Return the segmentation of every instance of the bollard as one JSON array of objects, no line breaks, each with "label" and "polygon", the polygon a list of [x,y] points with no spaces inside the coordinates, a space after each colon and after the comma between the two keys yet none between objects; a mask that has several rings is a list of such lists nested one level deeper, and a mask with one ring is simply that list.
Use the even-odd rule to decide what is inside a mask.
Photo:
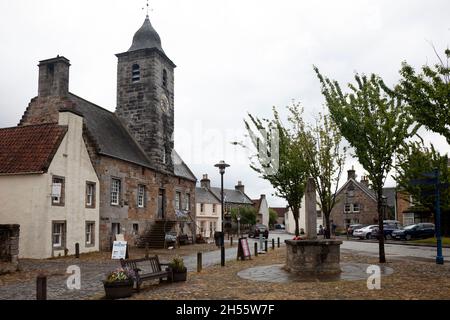
[{"label": "bollard", "polygon": [[37,300],[47,300],[47,277],[44,275],[38,275],[37,278],[36,297]]},{"label": "bollard", "polygon": [[233,237],[231,237],[230,240],[230,247],[234,246],[233,245]]},{"label": "bollard", "polygon": [[254,252],[255,257],[258,256],[258,247],[257,249],[258,245],[256,241],[254,244],[254,250],[255,254]]},{"label": "bollard", "polygon": [[77,258],[78,260],[80,251],[79,248],[79,243],[76,243],[75,246],[75,258]]},{"label": "bollard", "polygon": [[272,250],[276,249],[275,248],[275,240],[276,239],[272,238]]},{"label": "bollard", "polygon": [[280,239],[278,236],[277,241],[277,247],[280,248]]},{"label": "bollard", "polygon": [[221,246],[221,265],[222,267],[225,266],[225,247],[223,246]]},{"label": "bollard", "polygon": [[265,252],[268,252],[268,240],[265,240]]},{"label": "bollard", "polygon": [[201,272],[202,268],[202,254],[203,253],[199,252],[197,254],[197,272]]}]

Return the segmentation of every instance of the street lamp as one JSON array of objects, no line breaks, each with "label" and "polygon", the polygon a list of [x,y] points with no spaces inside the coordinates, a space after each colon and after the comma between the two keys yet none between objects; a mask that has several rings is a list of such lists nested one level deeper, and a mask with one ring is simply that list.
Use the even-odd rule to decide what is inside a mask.
[{"label": "street lamp", "polygon": [[224,195],[223,180],[223,176],[225,172],[225,169],[231,165],[226,164],[224,160],[221,160],[219,163],[214,165],[214,166],[219,168],[219,172],[221,176],[221,228],[221,266],[225,266],[225,256],[224,237]]},{"label": "street lamp", "polygon": [[240,223],[241,217],[239,213],[238,213],[237,217],[238,227],[238,237],[241,237],[240,228]]}]

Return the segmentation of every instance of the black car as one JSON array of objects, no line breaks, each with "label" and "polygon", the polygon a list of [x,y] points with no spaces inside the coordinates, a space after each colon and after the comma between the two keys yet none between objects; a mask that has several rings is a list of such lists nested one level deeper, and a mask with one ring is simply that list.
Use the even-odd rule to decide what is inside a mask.
[{"label": "black car", "polygon": [[396,239],[409,240],[415,238],[429,238],[434,236],[435,234],[435,228],[434,224],[430,223],[420,223],[418,224],[410,225],[398,230],[394,230],[392,233],[392,237]]},{"label": "black car", "polygon": [[262,224],[257,224],[253,226],[252,226],[249,232],[248,236],[251,238],[251,237],[255,238],[259,238],[260,234],[262,234],[264,238],[268,238],[269,232],[269,231],[268,227]]}]

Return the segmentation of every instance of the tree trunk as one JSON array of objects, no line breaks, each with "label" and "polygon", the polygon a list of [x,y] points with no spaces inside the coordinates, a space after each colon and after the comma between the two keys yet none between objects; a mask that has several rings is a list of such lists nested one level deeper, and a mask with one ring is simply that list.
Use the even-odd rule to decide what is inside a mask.
[{"label": "tree trunk", "polygon": [[325,227],[324,234],[325,239],[329,239],[331,238],[330,225],[330,214],[329,212],[327,213],[324,212],[325,222],[324,229]]},{"label": "tree trunk", "polygon": [[382,263],[386,263],[385,253],[384,240],[384,227],[383,223],[384,219],[384,214],[382,188],[379,189],[381,190],[377,190],[377,198],[378,220],[379,228],[378,232],[379,246],[379,262]]},{"label": "tree trunk", "polygon": [[295,207],[293,208],[293,212],[295,223],[295,235],[298,236],[300,235],[299,228],[299,208]]}]

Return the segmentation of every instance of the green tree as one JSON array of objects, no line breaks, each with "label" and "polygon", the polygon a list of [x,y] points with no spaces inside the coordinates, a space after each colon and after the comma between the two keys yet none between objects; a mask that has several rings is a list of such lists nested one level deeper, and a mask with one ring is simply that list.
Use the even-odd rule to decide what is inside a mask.
[{"label": "green tree", "polygon": [[237,222],[237,215],[239,214],[240,218],[241,216],[240,223],[242,225],[252,225],[256,224],[257,213],[255,208],[254,207],[246,206],[241,206],[243,207],[236,208],[236,207],[231,209],[231,216],[233,221]]},{"label": "green tree", "polygon": [[301,148],[291,129],[284,126],[281,121],[278,113],[274,107],[273,111],[274,119],[270,120],[266,119],[260,119],[249,114],[249,121],[244,120],[245,126],[251,141],[256,150],[256,154],[249,158],[251,162],[250,167],[259,174],[264,179],[270,182],[275,191],[275,195],[285,199],[293,213],[295,222],[295,234],[299,236],[299,212],[302,199],[304,195],[307,172],[307,165],[302,153]]},{"label": "green tree", "polygon": [[[290,120],[298,131],[297,136],[302,152],[306,160],[309,176],[313,178],[316,186],[316,191],[319,198],[318,203],[320,208],[324,215],[326,230],[330,231],[330,214],[336,203],[336,199],[335,195],[338,191],[339,183],[345,162],[346,148],[341,146],[342,140],[342,136],[337,126],[329,115],[320,113],[318,119],[314,125],[304,125],[302,118],[302,108],[289,107],[291,113]],[[330,232],[326,232],[326,238],[330,239]]]},{"label": "green tree", "polygon": [[[423,142],[410,142],[401,148],[397,155],[397,176],[394,177],[397,182],[399,189],[411,195],[413,200],[412,205],[417,209],[427,210],[434,213],[436,209],[435,205],[434,186],[426,185],[417,185],[411,184],[411,180],[424,179],[424,173],[431,173],[435,168],[439,169],[441,183],[446,183],[450,182],[450,177],[448,165],[448,155],[442,155],[436,150],[432,144],[428,147],[424,146]],[[450,204],[449,190],[441,190],[440,200],[442,216],[444,233],[448,235],[448,219]]]},{"label": "green tree", "polygon": [[[349,84],[350,93],[343,93],[338,82],[330,80],[320,74],[318,68],[314,67],[322,87],[322,92],[325,98],[331,117],[338,127],[341,133],[352,147],[358,160],[367,172],[373,189],[377,196],[377,201],[379,228],[379,234],[383,235],[383,224],[382,191],[386,177],[392,167],[393,157],[399,146],[417,130],[410,131],[413,120],[402,100],[388,89],[381,78],[373,74],[368,76],[355,74],[356,85]],[[384,236],[379,236],[379,263],[385,263]]]},{"label": "green tree", "polygon": [[269,225],[273,225],[272,226],[276,224],[277,223],[278,215],[276,211],[272,209],[269,209]]},{"label": "green tree", "polygon": [[411,107],[411,112],[416,121],[430,130],[440,134],[446,138],[448,143],[450,143],[450,70],[449,66],[450,54],[450,49],[445,50],[446,61],[442,60],[436,52],[439,62],[433,66],[422,66],[422,72],[418,74],[411,66],[404,62],[400,71],[402,78],[396,89],[403,99],[405,99]]}]

